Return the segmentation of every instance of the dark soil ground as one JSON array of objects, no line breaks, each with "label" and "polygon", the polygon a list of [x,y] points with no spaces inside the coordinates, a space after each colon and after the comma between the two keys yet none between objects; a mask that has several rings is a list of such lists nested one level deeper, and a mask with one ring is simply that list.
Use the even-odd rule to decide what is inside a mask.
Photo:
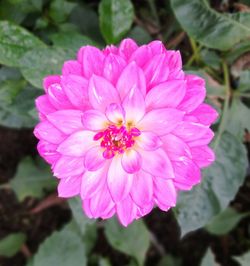
[{"label": "dark soil ground", "polygon": [[[171,253],[173,256],[182,258],[183,265],[198,266],[208,246],[210,246],[215,254],[218,262],[224,266],[233,266],[238,265],[230,257],[239,255],[245,252],[249,246],[250,242],[249,228],[250,222],[250,218],[245,218],[230,234],[220,237],[213,237],[203,230],[199,230],[186,236],[184,239],[180,240],[180,232],[172,212],[165,213],[155,209],[145,220],[148,227],[166,254]],[[18,254],[12,258],[0,258],[0,266],[24,266],[26,262],[27,257],[36,252],[39,245],[43,240],[55,230],[61,228],[63,224],[67,223],[70,218],[70,212],[65,204],[61,204],[48,208],[35,214],[31,214],[30,210],[39,204],[39,201],[32,198],[28,198],[21,203],[18,202],[13,192],[9,189],[0,189],[0,239],[13,232],[25,232],[28,238],[26,244]],[[36,141],[30,130],[16,130],[0,128],[0,183],[5,183],[12,177],[21,158],[28,155],[34,156],[36,153]],[[93,252],[109,257],[113,265],[125,265],[129,262],[129,258],[122,254],[112,249],[105,239],[102,229],[100,228],[97,243]],[[250,177],[248,177],[238,193],[236,199],[231,204],[240,211],[249,211],[250,207]],[[157,264],[161,257],[159,250],[153,244],[147,254],[146,264],[150,266]]]}]

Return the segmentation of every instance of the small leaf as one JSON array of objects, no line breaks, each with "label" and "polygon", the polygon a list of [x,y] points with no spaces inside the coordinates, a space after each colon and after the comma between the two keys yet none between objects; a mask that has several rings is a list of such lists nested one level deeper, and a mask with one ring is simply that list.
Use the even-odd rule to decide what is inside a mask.
[{"label": "small leaf", "polygon": [[235,256],[234,259],[242,266],[249,266],[250,256],[250,251],[249,251],[244,254],[240,256]]},{"label": "small leaf", "polygon": [[177,19],[181,25],[184,31],[186,31],[190,36],[204,45],[204,46],[224,51],[229,49],[236,44],[242,40],[246,39],[250,37],[250,13],[224,14],[218,12],[212,9],[209,5],[208,0],[171,0],[173,10]]},{"label": "small leaf", "polygon": [[76,3],[74,3],[64,0],[53,0],[50,5],[49,12],[50,17],[58,24],[64,22],[70,14],[73,9],[76,5]]},{"label": "small leaf", "polygon": [[230,201],[233,200],[239,188],[244,181],[247,165],[246,147],[237,138],[228,132],[224,132],[222,136],[219,144],[216,149],[216,161],[208,168],[203,173],[203,179],[201,184],[195,187],[191,191],[185,192],[181,192],[179,195],[178,204],[176,209],[177,219],[182,231],[182,235],[184,235],[191,231],[195,230],[204,226],[215,216],[227,207]]},{"label": "small leaf", "polygon": [[180,258],[173,257],[172,255],[168,254],[169,255],[165,255],[160,261],[158,265],[159,266],[180,266],[182,265],[181,260]]},{"label": "small leaf", "polygon": [[101,31],[103,36],[107,43],[115,43],[119,42],[124,35],[128,32],[131,27],[133,20],[134,15],[134,11],[133,6],[130,0],[102,0],[99,5],[100,25]]},{"label": "small leaf", "polygon": [[199,266],[218,266],[220,265],[216,263],[214,255],[209,247],[206,252],[204,257],[202,259],[201,265]]},{"label": "small leaf", "polygon": [[49,237],[40,245],[37,253],[35,254],[34,259],[33,266],[54,266],[58,265],[63,266],[79,266],[79,265],[83,266],[87,265],[87,261],[85,253],[85,246],[82,240],[77,231],[72,223],[71,223],[66,226],[59,232],[55,232]]},{"label": "small leaf", "polygon": [[141,27],[139,26],[135,26],[130,32],[127,36],[135,40],[137,44],[142,45],[150,42],[151,40],[152,42],[152,37],[150,36],[148,32]]},{"label": "small leaf", "polygon": [[135,221],[126,228],[125,228],[115,219],[110,219],[105,224],[105,234],[108,240],[112,247],[122,252],[135,258],[140,266],[144,264],[145,256],[150,244],[149,233],[147,229],[142,220]]},{"label": "small leaf", "polygon": [[0,256],[11,257],[15,255],[20,249],[26,240],[26,235],[22,233],[13,233],[4,238],[0,240]]},{"label": "small leaf", "polygon": [[10,185],[15,192],[19,200],[22,201],[25,197],[30,196],[34,197],[39,198],[43,196],[44,189],[48,189],[51,190],[55,188],[56,184],[56,180],[51,175],[50,170],[47,164],[42,161],[34,162],[31,158],[27,157],[20,162],[18,166],[17,171],[14,177],[10,182]]},{"label": "small leaf", "polygon": [[25,29],[11,22],[7,21],[1,21],[0,24],[0,63],[4,65],[11,66],[19,66],[19,59],[29,50],[35,47],[45,46],[45,44],[40,41],[36,36],[29,32]]},{"label": "small leaf", "polygon": [[250,91],[250,70],[245,70],[241,72],[240,75],[239,81],[238,90],[242,92],[249,91]]},{"label": "small leaf", "polygon": [[60,74],[63,63],[71,58],[75,58],[75,52],[71,50],[68,50],[60,48],[38,48],[32,50],[28,52],[21,58],[20,63],[20,69],[25,79],[33,85],[38,88],[42,88],[42,81],[45,76],[50,75],[56,74]]},{"label": "small leaf", "polygon": [[206,230],[212,234],[217,235],[222,235],[226,234],[232,230],[240,221],[242,219],[250,215],[250,211],[249,213],[238,213],[233,209],[229,207],[214,217],[213,218],[205,228]]}]

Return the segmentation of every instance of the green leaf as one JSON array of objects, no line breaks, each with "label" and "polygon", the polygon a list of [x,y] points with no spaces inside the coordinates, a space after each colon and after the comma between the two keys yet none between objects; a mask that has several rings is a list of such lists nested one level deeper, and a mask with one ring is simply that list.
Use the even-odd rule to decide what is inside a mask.
[{"label": "green leaf", "polygon": [[19,66],[19,59],[29,50],[35,47],[46,46],[35,36],[29,32],[25,29],[11,22],[7,21],[0,21],[0,63],[4,65],[11,66]]},{"label": "green leaf", "polygon": [[74,3],[64,0],[54,0],[52,1],[51,2],[49,12],[50,17],[57,23],[59,24],[65,21],[72,11],[73,9],[76,5],[76,3]]},{"label": "green leaf", "polygon": [[139,26],[135,26],[130,32],[128,35],[128,37],[133,39],[138,43],[136,44],[142,45],[150,42],[151,40],[152,42],[152,37],[150,36],[148,32],[141,27]]},{"label": "green leaf", "polygon": [[235,255],[234,259],[239,263],[240,263],[241,266],[249,266],[250,256],[250,251],[249,251],[244,254],[240,256],[239,256],[236,257]]},{"label": "green leaf", "polygon": [[245,70],[241,72],[240,75],[239,81],[238,90],[242,92],[249,91],[250,91],[250,70]]},{"label": "green leaf", "polygon": [[58,265],[63,266],[79,266],[79,265],[83,266],[87,265],[87,261],[85,253],[85,246],[82,240],[77,231],[72,223],[70,223],[59,232],[55,232],[42,243],[34,257],[34,261],[33,266],[54,266]]},{"label": "green leaf", "polygon": [[58,32],[60,33],[56,33],[51,36],[51,39],[54,45],[55,46],[64,48],[72,50],[76,53],[81,46],[90,45],[96,45],[91,39],[87,37],[76,32]]},{"label": "green leaf", "polygon": [[230,51],[226,53],[226,58],[228,63],[231,64],[242,55],[247,52],[250,51],[250,44],[249,40],[245,40],[247,41],[243,41],[235,45]]},{"label": "green leaf", "polygon": [[171,0],[173,10],[177,19],[181,25],[184,31],[186,31],[190,36],[204,45],[204,46],[220,50],[227,50],[242,40],[246,39],[250,37],[250,13],[243,13],[243,12],[231,15],[232,14],[222,14],[217,12],[210,7],[207,0]]},{"label": "green leaf", "polygon": [[216,215],[226,208],[231,200],[233,200],[239,188],[244,181],[247,165],[246,147],[237,138],[228,132],[224,132],[218,145],[216,151],[216,161],[208,168],[203,173],[203,179],[201,184],[195,187],[190,191],[180,193],[176,210],[177,219],[182,231],[182,235],[202,227],[207,224]]},{"label": "green leaf", "polygon": [[205,254],[206,255],[202,258],[201,265],[199,266],[218,266],[220,265],[216,263],[214,255],[211,250],[212,249],[208,248]]},{"label": "green leaf", "polygon": [[173,257],[172,255],[168,254],[169,255],[165,255],[160,261],[158,265],[159,266],[181,266],[182,264],[181,259],[179,258]]},{"label": "green leaf", "polygon": [[128,32],[131,27],[133,20],[134,15],[134,11],[133,6],[130,0],[102,0],[99,5],[100,25],[101,31],[103,36],[107,43],[115,43],[119,42],[124,35]]},{"label": "green leaf", "polygon": [[229,112],[228,116],[229,118],[226,127],[227,130],[236,137],[240,140],[242,140],[244,133],[245,129],[246,129],[250,130],[250,122],[249,118],[250,114],[250,109],[244,104],[242,102],[239,98],[235,96],[233,99]]},{"label": "green leaf", "polygon": [[20,69],[25,79],[35,86],[35,87],[42,88],[42,81],[44,77],[48,75],[59,74],[61,73],[61,69],[64,62],[65,61],[75,57],[75,52],[71,50],[67,50],[62,48],[38,48],[32,50],[28,52],[21,58],[20,63],[21,68]]},{"label": "green leaf", "polygon": [[115,219],[109,219],[105,224],[105,234],[109,242],[113,248],[118,250],[126,254],[131,256],[136,259],[139,265],[143,265],[145,258],[145,256],[150,244],[149,233],[147,229],[142,220],[135,221],[126,228],[125,228]]},{"label": "green leaf", "polygon": [[22,233],[13,233],[4,238],[0,240],[0,256],[11,257],[15,255],[20,249],[26,240],[26,235]]},{"label": "green leaf", "polygon": [[218,54],[214,51],[207,49],[202,49],[200,54],[203,61],[206,65],[214,69],[219,70],[221,66],[221,59]]},{"label": "green leaf", "polygon": [[76,197],[68,200],[69,205],[71,209],[73,216],[73,218],[81,234],[85,244],[86,248],[86,253],[89,253],[93,247],[95,243],[97,236],[96,220],[90,219],[83,213],[81,198]]},{"label": "green leaf", "polygon": [[240,221],[242,219],[250,215],[250,212],[246,213],[239,213],[230,207],[228,207],[216,216],[210,221],[208,225],[206,225],[205,229],[212,234],[217,235],[222,235],[226,234],[232,230]]},{"label": "green leaf", "polygon": [[19,200],[22,201],[25,197],[30,196],[34,197],[39,198],[43,196],[44,189],[51,190],[55,188],[56,184],[56,180],[51,175],[50,171],[49,166],[40,160],[34,162],[30,157],[26,157],[20,162],[18,166],[17,171],[14,177],[10,182],[10,185],[16,194]]}]

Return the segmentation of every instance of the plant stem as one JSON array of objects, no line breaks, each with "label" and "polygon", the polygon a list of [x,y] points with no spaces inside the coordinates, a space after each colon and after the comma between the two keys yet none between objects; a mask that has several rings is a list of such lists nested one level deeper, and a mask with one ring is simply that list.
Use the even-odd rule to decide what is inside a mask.
[{"label": "plant stem", "polygon": [[199,53],[201,49],[201,46],[198,47],[196,44],[196,42],[191,38],[189,39],[190,43],[191,47],[192,47],[193,53],[191,57],[189,59],[186,65],[188,68],[191,64],[192,66],[193,61],[194,61],[198,64],[200,60],[200,55]]},{"label": "plant stem", "polygon": [[228,66],[226,62],[224,60],[222,64],[224,77],[225,91],[225,98],[223,107],[222,114],[221,122],[219,126],[218,133],[215,140],[214,145],[214,150],[218,149],[217,148],[222,135],[225,129],[228,117],[229,104],[231,93],[230,80]]}]

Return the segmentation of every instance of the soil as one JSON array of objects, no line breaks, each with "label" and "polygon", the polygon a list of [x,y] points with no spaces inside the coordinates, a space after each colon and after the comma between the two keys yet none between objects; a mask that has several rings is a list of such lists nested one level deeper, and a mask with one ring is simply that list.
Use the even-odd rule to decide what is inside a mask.
[{"label": "soil", "polygon": [[[236,262],[232,260],[232,256],[236,256],[246,252],[249,247],[250,239],[249,230],[250,218],[246,218],[240,222],[238,226],[228,235],[220,237],[215,237],[202,230],[191,233],[182,239],[180,239],[180,231],[176,221],[172,212],[165,213],[156,208],[152,213],[145,218],[146,224],[166,254],[171,254],[182,259],[183,265],[188,266],[198,266],[208,246],[210,246],[215,254],[217,261],[223,266],[237,266]],[[31,198],[27,198],[21,203],[18,202],[13,192],[9,189],[1,189],[0,198],[0,239],[13,232],[24,232],[27,236],[27,240],[26,244],[19,253],[12,258],[0,258],[0,266],[24,266],[28,256],[35,253],[40,243],[55,230],[59,229],[70,220],[71,216],[70,212],[65,204],[59,204],[55,206],[47,208],[42,211],[35,214],[31,214],[30,210],[39,204],[38,200]],[[31,130],[18,130],[8,129],[0,127],[0,162],[0,183],[6,183],[14,175],[18,162],[27,155],[36,156],[36,141]],[[129,259],[127,256],[111,248],[104,236],[103,230],[99,229],[97,244],[94,248],[93,252],[110,258],[112,265],[128,265]],[[239,211],[249,211],[250,205],[249,192],[250,194],[250,176],[248,176],[232,204]],[[152,244],[147,254],[146,265],[150,266],[157,265],[161,258],[159,250]]]}]

